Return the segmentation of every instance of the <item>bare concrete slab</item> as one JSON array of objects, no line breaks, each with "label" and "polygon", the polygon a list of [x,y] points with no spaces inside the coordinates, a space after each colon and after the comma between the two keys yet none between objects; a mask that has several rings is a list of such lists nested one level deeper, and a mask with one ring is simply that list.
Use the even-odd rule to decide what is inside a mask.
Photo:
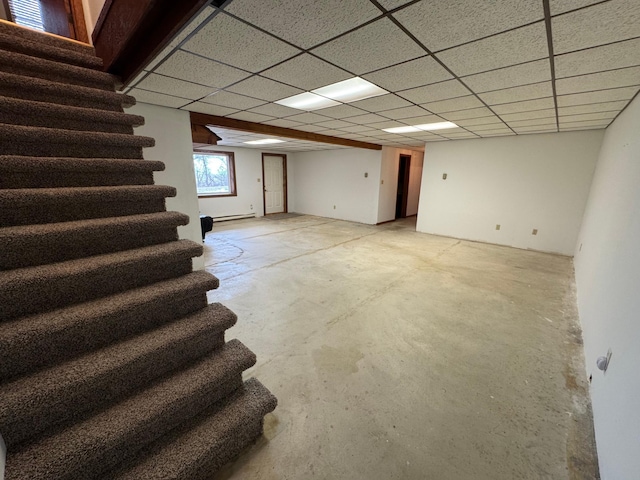
[{"label": "bare concrete slab", "polygon": [[237,313],[240,320],[227,336],[239,338],[258,355],[258,363],[245,374],[258,376],[280,400],[276,411],[266,417],[265,436],[214,479],[435,479],[439,480],[598,479],[589,400],[575,300],[572,260],[565,257],[416,233],[414,218],[375,227],[307,215],[276,220],[254,219],[216,224],[205,242],[205,267],[221,279],[220,289],[210,292],[210,301],[220,301]]}]

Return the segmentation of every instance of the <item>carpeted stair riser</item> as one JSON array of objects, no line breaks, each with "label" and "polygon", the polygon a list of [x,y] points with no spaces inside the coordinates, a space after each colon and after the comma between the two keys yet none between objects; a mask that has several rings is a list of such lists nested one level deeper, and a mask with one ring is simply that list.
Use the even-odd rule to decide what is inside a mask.
[{"label": "carpeted stair riser", "polygon": [[117,133],[132,134],[134,126],[140,126],[144,124],[144,118],[140,116],[117,112],[53,104],[33,101],[10,97],[0,97],[0,123],[30,126],[50,127],[54,125],[61,129],[111,133]]},{"label": "carpeted stair riser", "polygon": [[95,49],[90,45],[81,42],[69,41],[69,39],[52,35],[48,35],[27,28],[16,26],[14,23],[0,22],[0,33],[16,38],[17,43],[24,41],[43,43],[49,46],[82,54],[87,55],[95,56]]},{"label": "carpeted stair riser", "polygon": [[152,147],[156,144],[153,138],[123,134],[89,132],[61,129],[0,124],[0,155],[13,155],[63,157],[142,159],[142,147]]},{"label": "carpeted stair riser", "polygon": [[[217,304],[154,330],[104,348],[3,385],[3,401],[0,405],[0,428],[7,447],[11,448],[29,438],[39,436],[55,427],[57,431],[87,412],[94,412],[141,389],[168,374],[210,354],[224,345],[224,332],[235,323],[236,316],[223,306]],[[248,368],[256,362],[252,354],[245,354],[251,363],[244,367]]]},{"label": "carpeted stair riser", "polygon": [[248,381],[229,398],[210,407],[184,425],[171,432],[158,441],[137,453],[135,457],[120,464],[118,468],[102,477],[102,480],[129,480],[150,479],[177,480],[209,480],[220,467],[237,457],[242,451],[262,434],[263,416],[275,409],[277,400],[260,382],[253,378]]},{"label": "carpeted stair riser", "polygon": [[5,33],[0,30],[0,50],[19,53],[39,58],[60,62],[71,65],[97,70],[102,70],[103,64],[102,59],[92,54],[86,54],[66,49],[59,48],[42,42],[36,42],[26,39],[16,42],[14,36]]},{"label": "carpeted stair riser", "polygon": [[186,240],[176,242],[54,264],[0,272],[0,319],[5,321],[22,316],[39,313],[100,298],[120,292],[187,274],[193,270],[191,258],[202,255],[202,245]]},{"label": "carpeted stair riser", "polygon": [[188,225],[189,216],[175,212],[159,212],[159,213],[59,223],[0,228],[0,251],[5,252],[0,258],[0,270],[14,269],[53,263],[165,243],[178,240],[177,226]]},{"label": "carpeted stair riser", "polygon": [[175,188],[153,185],[144,186],[115,186],[99,187],[12,189],[0,190],[0,227],[63,222],[97,218],[116,217],[165,211],[165,198],[175,196]]},{"label": "carpeted stair riser", "polygon": [[156,383],[148,388],[116,405],[53,435],[17,449],[12,456],[13,466],[7,470],[6,480],[62,480],[95,478],[115,467],[138,450],[232,393],[242,386],[241,372],[255,363],[255,356],[238,341],[233,340],[195,364]]},{"label": "carpeted stair riser", "polygon": [[205,308],[208,304],[206,292],[219,286],[218,279],[202,270],[184,276],[81,304],[40,314],[0,323],[0,382],[24,373],[63,361],[157,327]]},{"label": "carpeted stair riser", "polygon": [[11,74],[0,71],[0,96],[10,97],[56,104],[119,112],[123,112],[123,107],[135,105],[135,99],[130,96],[108,91],[78,86],[69,86],[63,83]]},{"label": "carpeted stair riser", "polygon": [[21,75],[26,77],[41,78],[71,85],[75,85],[115,92],[114,80],[109,73],[96,70],[84,68],[13,52],[3,51],[0,57],[0,71],[16,75]]},{"label": "carpeted stair riser", "polygon": [[[146,160],[108,159],[58,158],[52,157],[0,156],[0,189],[8,189],[107,186],[140,185],[153,184],[153,171],[163,171],[165,167],[162,162]],[[47,174],[43,175],[44,170]]]}]

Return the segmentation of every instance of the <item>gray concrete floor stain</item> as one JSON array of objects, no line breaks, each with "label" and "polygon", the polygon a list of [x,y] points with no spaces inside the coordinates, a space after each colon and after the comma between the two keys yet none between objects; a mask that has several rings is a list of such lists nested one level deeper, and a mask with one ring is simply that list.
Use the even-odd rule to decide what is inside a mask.
[{"label": "gray concrete floor stain", "polygon": [[374,226],[308,216],[279,219],[255,219],[215,224],[205,243],[205,268],[221,279],[220,289],[209,293],[209,300],[222,302],[238,314],[238,323],[226,336],[239,339],[257,354],[258,363],[245,373],[262,381],[280,400],[277,410],[265,418],[265,436],[214,478],[219,479],[588,479],[598,477],[573,280],[571,258],[416,233],[415,218]]}]

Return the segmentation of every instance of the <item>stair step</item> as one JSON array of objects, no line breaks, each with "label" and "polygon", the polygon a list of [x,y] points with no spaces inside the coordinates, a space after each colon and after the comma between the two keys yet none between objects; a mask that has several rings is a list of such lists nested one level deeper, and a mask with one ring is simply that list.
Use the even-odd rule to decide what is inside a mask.
[{"label": "stair step", "polygon": [[72,50],[57,47],[41,41],[36,41],[24,38],[16,42],[15,32],[8,33],[0,29],[0,49],[24,54],[44,59],[51,60],[77,66],[99,70],[103,68],[103,62],[101,58],[97,57],[93,51],[89,53],[83,53]]},{"label": "stair step", "polygon": [[49,127],[54,126],[61,129],[113,133],[132,134],[134,126],[140,126],[144,124],[144,118],[140,116],[105,110],[100,110],[47,103],[8,97],[0,97],[0,123],[29,126]]},{"label": "stair step", "polygon": [[[36,438],[49,429],[76,420],[88,412],[92,412],[118,401],[158,379],[199,359],[224,345],[224,331],[235,324],[236,315],[221,304],[214,304],[193,314],[153,330],[22,378],[3,385],[3,400],[0,406],[0,428],[8,449],[31,438]],[[239,372],[253,365],[255,358],[250,354],[251,362]]]},{"label": "stair step", "polygon": [[57,104],[123,112],[121,108],[136,105],[133,97],[115,92],[79,86],[70,86],[64,83],[12,74],[0,71],[0,96],[11,97]]},{"label": "stair step", "polygon": [[52,128],[36,127],[6,124],[0,124],[0,149],[0,155],[17,155],[40,156],[96,158],[123,158],[142,159],[142,148],[155,146],[155,140],[150,137],[112,133],[90,132]]},{"label": "stair step", "polygon": [[55,188],[11,189],[0,190],[0,227],[63,222],[95,218],[115,217],[165,211],[165,197],[174,197],[177,191],[173,187],[154,185],[134,185],[132,186],[112,186]]},{"label": "stair step", "polygon": [[80,53],[84,55],[95,55],[95,50],[91,45],[54,35],[44,33],[6,21],[0,20],[0,33],[15,37],[17,42],[24,40],[32,42],[44,43],[54,47]]},{"label": "stair step", "polygon": [[0,319],[4,321],[23,316],[39,313],[66,306],[80,303],[187,274],[192,271],[191,258],[202,255],[202,245],[187,240],[180,241],[52,264],[0,272]]},{"label": "stair step", "polygon": [[276,399],[258,380],[251,378],[229,398],[202,413],[182,426],[163,437],[153,444],[136,453],[134,458],[124,462],[114,471],[103,477],[103,480],[185,480],[208,480],[224,465],[235,458],[262,434],[264,415],[273,411],[278,403]]},{"label": "stair step", "polygon": [[0,258],[0,271],[47,264],[165,243],[178,240],[177,227],[188,224],[189,216],[176,212],[159,212],[156,213],[57,223],[0,228],[0,251],[5,252]]},{"label": "stair step", "polygon": [[77,85],[109,91],[115,91],[115,83],[114,79],[110,74],[105,72],[67,64],[10,51],[4,50],[0,56],[0,71],[28,77],[40,78],[65,83],[71,85]]},{"label": "stair step", "polygon": [[[115,467],[138,450],[239,388],[242,384],[241,372],[255,363],[255,355],[235,339],[195,364],[162,380],[116,405],[53,435],[40,439],[8,455],[7,462],[6,480],[83,479],[94,478]],[[138,478],[150,478],[144,475]]]},{"label": "stair step", "polygon": [[153,172],[165,170],[164,163],[158,161],[123,159],[104,159],[65,157],[0,156],[0,189],[21,189],[67,187],[119,186],[130,185],[153,185]]},{"label": "stair step", "polygon": [[208,306],[206,291],[218,288],[219,280],[205,271],[198,271],[172,279],[76,305],[10,321],[0,323],[0,382],[27,372],[64,361],[95,349],[102,348],[112,343],[191,314]]}]

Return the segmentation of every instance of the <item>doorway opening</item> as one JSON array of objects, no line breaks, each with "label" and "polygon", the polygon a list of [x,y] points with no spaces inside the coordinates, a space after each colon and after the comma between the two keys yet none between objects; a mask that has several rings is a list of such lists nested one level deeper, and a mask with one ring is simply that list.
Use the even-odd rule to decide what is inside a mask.
[{"label": "doorway opening", "polygon": [[288,213],[287,198],[287,178],[286,174],[287,166],[287,157],[283,154],[274,154],[262,153],[262,160],[263,184],[263,193],[264,215],[283,213]]},{"label": "doorway opening", "polygon": [[395,219],[403,218],[407,218],[407,205],[409,193],[410,173],[411,155],[401,154],[399,160],[398,181],[396,198]]},{"label": "doorway opening", "polygon": [[9,20],[19,25],[30,28],[62,36],[89,44],[89,39],[86,27],[82,0],[2,0]]}]

